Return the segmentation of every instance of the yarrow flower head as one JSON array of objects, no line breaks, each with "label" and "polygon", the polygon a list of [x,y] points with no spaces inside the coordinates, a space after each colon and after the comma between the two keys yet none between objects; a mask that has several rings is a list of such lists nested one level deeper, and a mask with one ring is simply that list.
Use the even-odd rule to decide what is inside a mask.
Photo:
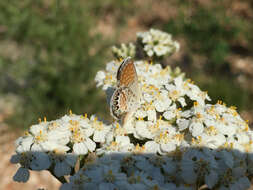
[{"label": "yarrow flower head", "polygon": [[140,41],[144,48],[143,48],[146,53],[149,57],[154,57],[152,56],[161,57],[166,55],[170,55],[179,50],[179,43],[175,41],[173,41],[171,35],[169,34],[156,29],[150,29],[149,31],[145,32],[141,32],[137,33],[137,37]]},{"label": "yarrow flower head", "polygon": [[[60,190],[81,189],[172,189],[178,190],[187,189],[199,189],[201,185],[206,185],[210,189],[246,189],[251,185],[248,176],[253,173],[253,133],[250,129],[247,122],[242,119],[234,106],[228,107],[220,101],[215,104],[210,104],[210,97],[182,73],[172,69],[168,66],[164,68],[159,64],[151,64],[144,60],[136,60],[134,64],[138,78],[138,86],[141,92],[141,97],[139,105],[125,125],[117,121],[110,123],[102,120],[95,116],[68,114],[55,121],[45,121],[31,126],[24,136],[19,138],[16,142],[16,154],[11,158],[12,163],[18,163],[20,167],[14,176],[14,180],[25,182],[29,177],[29,170],[48,170],[63,183]],[[159,57],[177,50],[179,46],[171,40],[171,36],[163,32],[151,29],[149,32],[138,33],[138,37],[148,55]],[[105,69],[98,72],[95,78],[96,85],[106,92],[109,100],[114,89],[118,88],[117,73],[121,63],[117,60],[107,63]],[[70,175],[69,181],[63,180],[64,176]],[[127,97],[123,96],[122,100],[127,101]],[[160,51],[158,47],[165,48]]]},{"label": "yarrow flower head", "polygon": [[28,169],[37,170],[43,170],[52,168],[52,172],[55,176],[60,177],[65,175],[69,175],[75,164],[79,155],[86,155],[90,152],[94,152],[96,148],[96,142],[101,142],[105,141],[105,135],[110,132],[111,127],[96,119],[92,116],[90,120],[86,114],[83,116],[79,116],[72,113],[64,116],[60,119],[49,122],[45,121],[35,125],[32,125],[29,130],[24,136],[17,139],[16,144],[16,150],[17,154],[13,156],[11,161],[14,163],[20,163],[21,167],[15,176],[14,179],[21,182],[20,175],[27,176],[23,181],[28,181],[29,175],[24,173],[29,173]]},{"label": "yarrow flower head", "polygon": [[119,59],[122,58],[126,58],[130,56],[131,57],[135,57],[136,53],[136,48],[134,44],[132,43],[127,44],[123,43],[119,46],[120,47],[114,46],[112,48],[112,52],[115,57]]}]

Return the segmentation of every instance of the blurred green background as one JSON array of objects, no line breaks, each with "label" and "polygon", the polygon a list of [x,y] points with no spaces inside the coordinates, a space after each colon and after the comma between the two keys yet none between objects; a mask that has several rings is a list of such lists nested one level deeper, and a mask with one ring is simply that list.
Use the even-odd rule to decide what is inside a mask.
[{"label": "blurred green background", "polygon": [[213,103],[222,100],[228,104],[237,106],[244,118],[253,121],[253,21],[253,2],[249,0],[124,0],[95,0],[91,1],[85,0],[21,0],[8,1],[0,0],[0,107],[1,115],[0,119],[8,122],[10,126],[25,128],[45,116],[50,120],[58,117],[66,113],[71,109],[74,113],[81,114],[85,112],[89,114],[95,113],[102,117],[109,118],[109,109],[106,104],[104,92],[95,88],[94,78],[96,73],[99,69],[104,69],[105,63],[113,58],[110,52],[110,46],[120,43],[134,41],[136,37],[136,32],[150,29],[151,27],[163,30],[172,34],[174,39],[180,41],[181,47],[179,52],[165,61],[173,67],[178,66],[204,90],[208,91]]}]

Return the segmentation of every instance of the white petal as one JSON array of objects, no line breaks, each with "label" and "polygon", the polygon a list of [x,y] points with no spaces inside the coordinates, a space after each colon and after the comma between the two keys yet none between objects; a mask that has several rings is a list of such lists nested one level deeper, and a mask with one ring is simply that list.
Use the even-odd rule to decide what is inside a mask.
[{"label": "white petal", "polygon": [[29,136],[25,137],[21,137],[18,139],[18,143],[16,140],[16,144],[18,144],[16,149],[16,152],[20,153],[30,151],[30,146],[31,148],[32,143],[35,143],[33,142],[33,138],[32,136]]},{"label": "white petal", "polygon": [[158,100],[153,103],[153,104],[158,112],[163,112],[166,108],[164,105],[163,101]]},{"label": "white petal", "polygon": [[94,130],[92,127],[88,127],[90,128],[84,129],[85,135],[89,137],[93,134]]},{"label": "white petal", "polygon": [[44,126],[42,124],[44,123],[40,124],[32,125],[29,130],[30,133],[34,135],[36,135],[40,133],[40,131],[44,131],[44,127],[43,129]]},{"label": "white petal", "polygon": [[168,120],[170,120],[174,118],[176,116],[174,112],[170,111],[167,111],[163,113],[163,117]]},{"label": "white petal", "polygon": [[187,105],[184,98],[183,97],[179,97],[181,98],[178,98],[178,100],[182,106],[183,107]]},{"label": "white petal", "polygon": [[156,119],[156,111],[154,110],[148,110],[147,113],[149,122],[150,121],[156,121],[157,117]]},{"label": "white petal", "polygon": [[86,138],[85,143],[89,151],[92,152],[94,151],[96,147],[96,143],[89,138]]},{"label": "white petal", "polygon": [[159,146],[156,142],[152,141],[149,141],[145,143],[145,149],[147,153],[156,153],[158,151],[159,147]]},{"label": "white petal", "polygon": [[69,136],[70,138],[71,132],[68,130],[52,130],[54,131],[50,131],[48,134],[48,141],[54,142],[52,141],[54,141],[59,144],[64,145],[68,144],[70,139]]},{"label": "white petal", "polygon": [[189,124],[189,120],[185,119],[179,119],[175,122],[177,123],[179,127],[179,131],[181,131],[187,128],[188,128]]},{"label": "white petal", "polygon": [[88,152],[88,150],[85,144],[83,143],[75,143],[73,147],[74,153],[78,155],[86,155]]},{"label": "white petal", "polygon": [[144,93],[143,95],[143,99],[147,102],[149,103],[153,100],[153,96],[147,93]]},{"label": "white petal", "polygon": [[117,136],[116,138],[116,142],[122,145],[122,146],[125,145],[130,144],[130,140],[128,136]]},{"label": "white petal", "polygon": [[147,126],[146,122],[142,121],[137,121],[136,124],[136,132],[138,136],[138,138],[151,138],[151,134],[148,129]]},{"label": "white petal", "polygon": [[192,134],[192,136],[196,137],[202,134],[204,129],[203,124],[199,123],[191,123],[189,129]]},{"label": "white petal", "polygon": [[161,144],[161,151],[166,152],[167,152],[167,153],[175,150],[176,149],[176,145],[173,143],[169,143],[165,144]]},{"label": "white petal", "polygon": [[135,117],[138,118],[145,118],[147,115],[146,111],[142,110],[143,109],[138,109],[135,114]]},{"label": "white petal", "polygon": [[105,141],[105,132],[103,131],[95,131],[93,138],[93,139],[95,142],[99,142],[104,143]]}]

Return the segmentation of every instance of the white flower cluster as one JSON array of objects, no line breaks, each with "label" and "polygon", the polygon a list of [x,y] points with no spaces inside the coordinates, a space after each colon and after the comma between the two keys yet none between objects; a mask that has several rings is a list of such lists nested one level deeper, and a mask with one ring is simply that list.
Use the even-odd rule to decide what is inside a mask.
[{"label": "white flower cluster", "polygon": [[136,48],[134,44],[133,43],[125,44],[123,43],[119,46],[121,47],[113,46],[112,48],[112,52],[116,58],[126,58],[130,56],[131,57],[135,57],[136,52]]},{"label": "white flower cluster", "polygon": [[153,29],[148,30],[150,31],[145,32],[141,32],[137,33],[137,37],[140,41],[143,46],[144,46],[144,50],[149,57],[154,57],[152,56],[161,57],[166,55],[170,55],[179,50],[180,46],[178,42],[177,41],[173,41],[171,35],[167,33],[163,32],[159,30]]},{"label": "white flower cluster", "polygon": [[50,170],[55,176],[59,177],[70,174],[76,163],[78,155],[85,155],[96,150],[96,143],[104,143],[106,139],[106,136],[111,129],[111,125],[107,125],[93,116],[88,120],[87,115],[83,116],[78,116],[71,113],[70,115],[66,115],[60,119],[48,122],[46,120],[30,127],[28,132],[24,136],[17,139],[16,142],[16,155],[12,156],[11,163],[20,163],[20,167],[14,177],[14,181],[26,182],[29,178],[29,169],[34,170]]},{"label": "white flower cluster", "polygon": [[[109,124],[94,117],[78,116],[71,113],[57,120],[49,122],[45,121],[31,127],[27,133],[16,141],[16,154],[12,158],[12,163],[19,163],[20,167],[14,177],[16,181],[27,181],[29,177],[29,170],[48,170],[59,179],[63,176],[70,175],[69,182],[64,181],[61,190],[82,189],[114,189],[125,190],[138,189],[142,190],[151,189],[194,190],[205,184],[209,189],[230,190],[247,189],[251,185],[248,176],[253,173],[253,132],[249,129],[248,125],[237,112],[235,107],[228,107],[220,101],[213,105],[206,102],[210,99],[206,92],[201,91],[191,80],[185,79],[183,74],[173,72],[169,66],[163,69],[160,64],[152,64],[141,60],[135,62],[140,87],[142,94],[140,106],[123,128],[117,121]],[[96,84],[109,94],[116,86],[116,75],[120,62],[111,60],[106,66],[106,70],[98,72],[95,78]],[[80,168],[77,172],[75,169],[78,164]]]},{"label": "white flower cluster", "polygon": [[[253,153],[253,133],[249,128],[247,122],[244,121],[237,112],[235,107],[228,107],[220,101],[215,105],[207,104],[206,101],[210,99],[206,92],[201,91],[191,80],[184,79],[183,75],[178,75],[174,76],[169,66],[164,69],[158,64],[153,65],[143,61],[136,61],[135,64],[137,71],[140,86],[142,90],[142,101],[139,109],[135,112],[134,117],[124,128],[120,128],[121,133],[114,133],[113,148],[111,143],[107,144],[98,151],[99,156],[102,150],[102,154],[114,153],[128,150],[132,154],[153,154],[148,158],[144,155],[142,161],[145,166],[141,169],[137,167],[131,170],[137,172],[142,172],[142,177],[146,176],[150,177],[153,185],[157,185],[161,189],[170,187],[172,189],[196,189],[197,184],[205,184],[210,188],[218,187],[221,189],[247,189],[251,183],[247,177],[248,172],[252,172],[253,155],[248,153]],[[113,61],[108,63],[105,71],[99,71],[95,79],[98,86],[102,86],[102,89],[106,91],[116,86],[116,72],[120,62]],[[124,142],[124,146],[120,148],[116,148],[120,143],[117,135],[122,135],[122,131],[131,138]],[[145,170],[150,167],[158,168],[156,175],[157,178],[151,175],[157,170],[153,168],[150,173]],[[145,183],[146,178],[142,181],[143,189],[151,188]],[[159,161],[151,162],[154,158],[161,159],[163,164],[159,165]],[[128,182],[131,177],[126,170],[126,175]],[[136,163],[135,156],[130,156],[134,163]]]}]

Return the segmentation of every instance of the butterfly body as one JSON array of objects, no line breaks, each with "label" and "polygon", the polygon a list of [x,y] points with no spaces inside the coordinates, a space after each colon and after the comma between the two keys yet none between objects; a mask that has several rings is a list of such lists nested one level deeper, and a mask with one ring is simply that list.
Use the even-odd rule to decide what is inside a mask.
[{"label": "butterfly body", "polygon": [[134,64],[133,60],[130,58],[126,58],[121,64],[118,69],[117,74],[117,87],[112,96],[110,102],[110,111],[112,116],[117,120],[122,120],[124,124],[126,121],[133,112],[133,111],[137,109],[139,104],[140,98],[140,92],[138,84],[138,78],[136,70]]}]

